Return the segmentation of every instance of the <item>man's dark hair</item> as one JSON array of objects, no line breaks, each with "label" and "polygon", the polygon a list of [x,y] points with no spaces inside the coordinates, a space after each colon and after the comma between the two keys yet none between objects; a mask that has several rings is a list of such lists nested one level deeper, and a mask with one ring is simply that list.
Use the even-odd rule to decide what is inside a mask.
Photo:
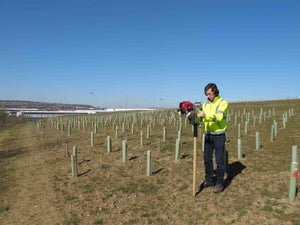
[{"label": "man's dark hair", "polygon": [[209,83],[209,85],[208,83],[204,89],[204,93],[206,96],[206,92],[210,89],[212,89],[212,92],[214,92],[216,97],[217,96],[219,95],[219,91],[216,84],[214,83]]}]

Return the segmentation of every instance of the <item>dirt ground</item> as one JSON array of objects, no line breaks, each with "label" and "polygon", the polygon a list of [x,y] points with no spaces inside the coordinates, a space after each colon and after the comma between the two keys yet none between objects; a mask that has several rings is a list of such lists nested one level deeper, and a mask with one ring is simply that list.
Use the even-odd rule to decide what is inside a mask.
[{"label": "dirt ground", "polygon": [[[300,201],[297,195],[294,203],[289,203],[289,188],[292,145],[300,145],[300,100],[283,100],[278,101],[233,103],[229,105],[230,118],[228,125],[226,149],[228,153],[228,161],[225,190],[218,194],[213,193],[213,189],[199,189],[195,198],[192,193],[193,173],[193,137],[192,126],[183,120],[179,162],[175,160],[175,146],[180,119],[174,110],[138,113],[120,113],[83,116],[68,116],[51,120],[46,119],[41,122],[40,130],[37,129],[37,122],[22,124],[0,130],[0,224],[153,224],[300,224]],[[197,183],[204,181],[204,170],[201,137],[197,138]],[[77,145],[77,157],[78,177],[72,177],[72,173],[70,156]],[[237,131],[239,122],[241,126],[242,158],[238,160],[237,147]],[[151,176],[147,176],[147,150],[152,152]],[[271,125],[277,121],[277,135],[272,142],[270,139]],[[93,125],[98,123],[99,127],[95,136],[95,145],[91,147],[91,131],[94,131]],[[123,161],[122,141],[127,139],[127,161]],[[255,149],[255,132],[260,132],[260,150]],[[112,137],[112,152],[107,153],[107,135]],[[245,133],[246,113],[249,113],[249,130]],[[163,126],[165,122],[167,130],[167,140],[163,141]],[[266,119],[258,123],[261,110],[266,114]],[[284,111],[288,117],[285,129],[282,123]],[[147,139],[147,125],[152,121],[150,136]],[[113,128],[114,119],[118,128],[118,138]],[[143,146],[141,146],[140,130],[143,130]],[[68,123],[72,124],[71,135],[68,134]],[[135,120],[135,126],[133,134],[131,125]],[[126,118],[124,133],[121,127]],[[67,146],[68,156],[64,153]],[[235,125],[235,113],[238,117]],[[60,128],[56,128],[59,121]],[[141,127],[142,117],[144,123]],[[254,115],[256,121],[254,127]]]}]

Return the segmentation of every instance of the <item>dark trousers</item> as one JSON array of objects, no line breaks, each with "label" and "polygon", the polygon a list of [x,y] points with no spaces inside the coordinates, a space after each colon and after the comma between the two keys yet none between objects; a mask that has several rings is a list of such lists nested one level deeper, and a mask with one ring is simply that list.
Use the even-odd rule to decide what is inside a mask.
[{"label": "dark trousers", "polygon": [[225,165],[225,157],[224,159],[225,149],[226,136],[225,134],[217,135],[206,134],[205,139],[204,154],[205,174],[206,172],[205,181],[208,183],[213,183],[213,181],[214,171],[212,158],[213,154],[213,149],[215,149],[215,155],[217,167],[216,174],[216,184],[219,185],[224,185]]}]

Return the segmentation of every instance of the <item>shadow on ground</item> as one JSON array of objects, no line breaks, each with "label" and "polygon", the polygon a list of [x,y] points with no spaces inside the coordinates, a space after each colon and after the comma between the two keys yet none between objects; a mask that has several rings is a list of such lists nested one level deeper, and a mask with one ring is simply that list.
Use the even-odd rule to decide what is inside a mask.
[{"label": "shadow on ground", "polygon": [[241,163],[242,162],[237,161],[233,163],[228,165],[227,172],[227,178],[226,178],[224,183],[225,185],[224,189],[226,189],[231,183],[234,178],[235,177],[239,174],[243,172],[242,171],[247,167]]},{"label": "shadow on ground", "polygon": [[[224,182],[224,190],[231,184],[232,180],[246,168],[246,166],[241,163],[242,162],[237,161],[233,163],[232,163],[227,166],[227,177]],[[199,190],[196,194],[196,195],[200,193],[204,188],[204,182],[198,185]]]}]

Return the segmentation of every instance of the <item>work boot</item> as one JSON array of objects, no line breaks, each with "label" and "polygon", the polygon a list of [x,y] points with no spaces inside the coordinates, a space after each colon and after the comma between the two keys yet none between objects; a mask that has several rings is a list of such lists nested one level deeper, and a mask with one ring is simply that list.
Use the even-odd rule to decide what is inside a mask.
[{"label": "work boot", "polygon": [[216,185],[214,191],[214,193],[219,193],[223,191],[224,187],[223,185]]},{"label": "work boot", "polygon": [[198,185],[199,188],[203,188],[214,187],[214,184],[213,183],[203,182],[203,183]]}]

